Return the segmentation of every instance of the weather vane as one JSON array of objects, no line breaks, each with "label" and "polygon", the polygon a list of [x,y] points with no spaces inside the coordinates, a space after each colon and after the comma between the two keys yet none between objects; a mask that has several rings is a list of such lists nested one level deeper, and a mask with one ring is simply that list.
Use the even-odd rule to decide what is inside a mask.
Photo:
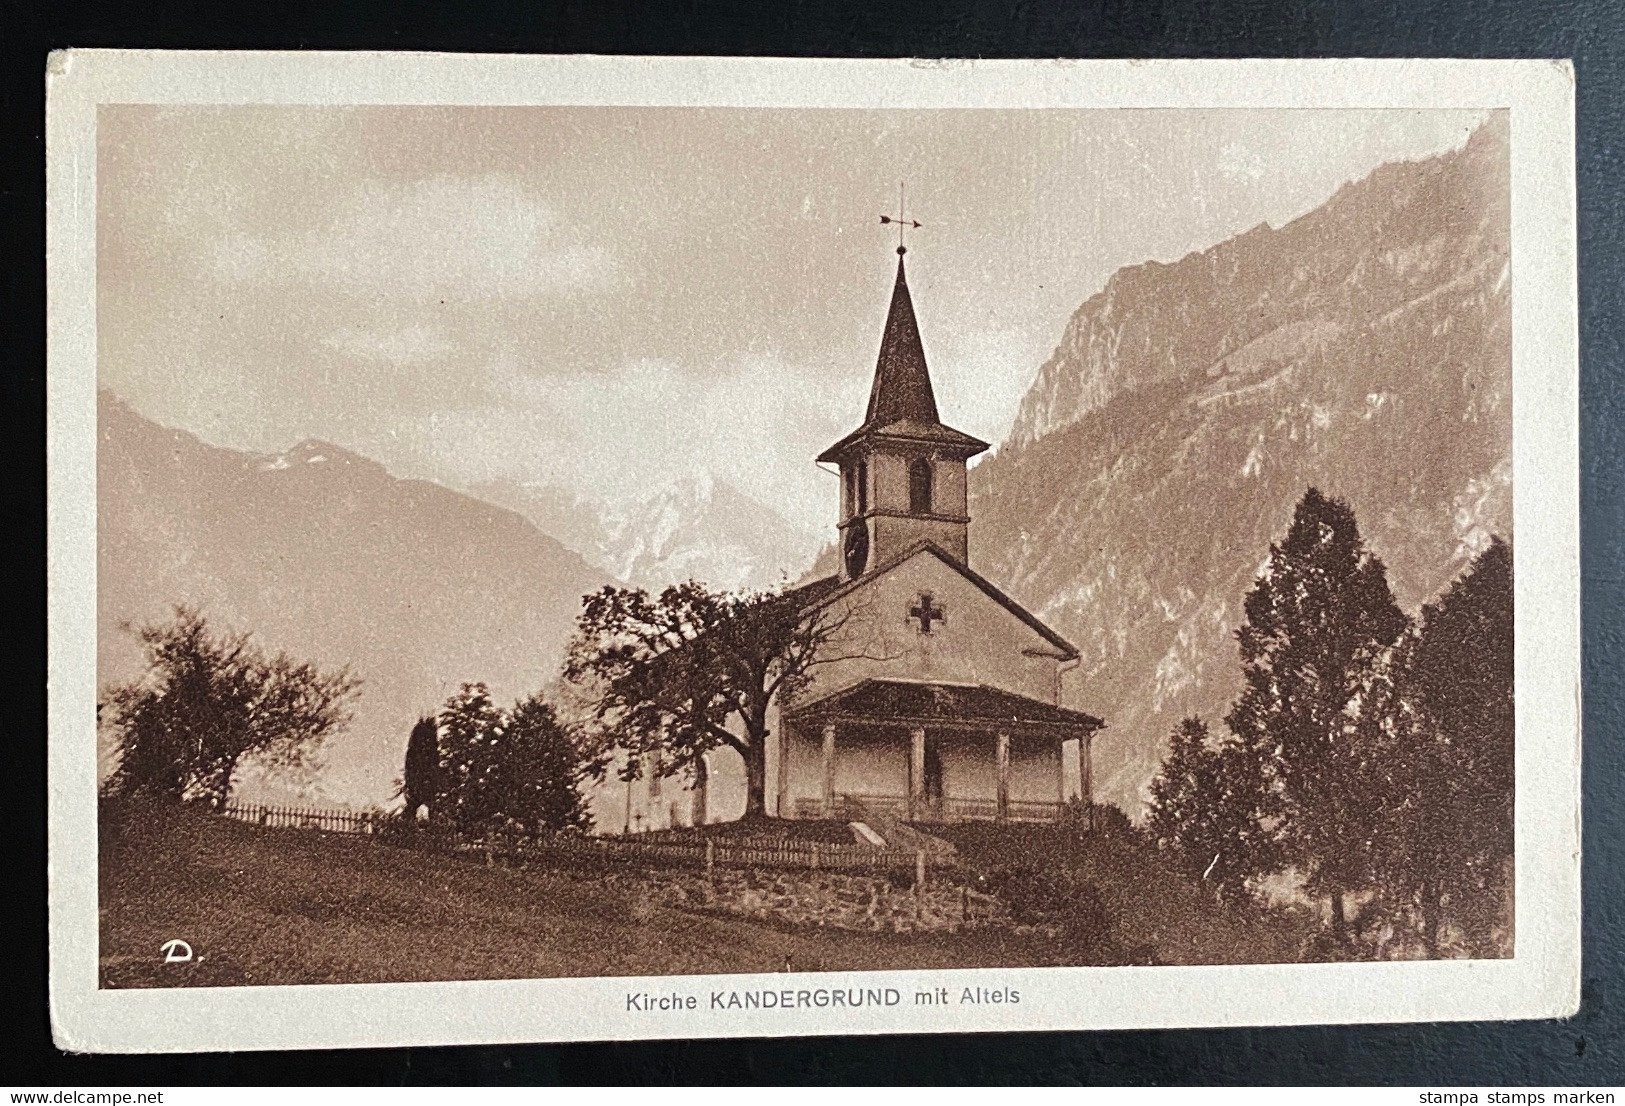
[{"label": "weather vane", "polygon": [[919,228],[923,225],[916,221],[905,218],[906,212],[904,186],[900,182],[899,189],[899,204],[898,215],[894,217],[882,214],[879,219],[882,224],[894,224],[898,225],[899,244],[896,251],[900,256],[906,253],[906,245],[904,240],[905,230],[909,228]]}]

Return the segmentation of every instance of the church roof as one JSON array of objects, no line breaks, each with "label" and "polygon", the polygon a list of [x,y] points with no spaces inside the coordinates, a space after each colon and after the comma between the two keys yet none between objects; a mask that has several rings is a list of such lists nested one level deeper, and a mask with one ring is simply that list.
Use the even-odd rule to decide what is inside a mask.
[{"label": "church roof", "polygon": [[949,447],[970,456],[989,448],[987,443],[941,424],[923,346],[907,283],[903,256],[900,247],[897,274],[883,335],[864,424],[820,455],[818,461],[838,461],[845,449],[859,440],[874,437],[901,438]]},{"label": "church roof", "polygon": [[884,425],[903,420],[934,424],[940,421],[906,277],[904,258],[899,255],[895,284],[878,358],[865,420],[865,425]]},{"label": "church roof", "polygon": [[878,679],[868,679],[796,709],[793,714],[800,719],[845,715],[862,718],[917,722],[961,722],[1051,727],[1068,731],[1098,732],[1106,723],[1094,716],[985,685],[969,685]]}]

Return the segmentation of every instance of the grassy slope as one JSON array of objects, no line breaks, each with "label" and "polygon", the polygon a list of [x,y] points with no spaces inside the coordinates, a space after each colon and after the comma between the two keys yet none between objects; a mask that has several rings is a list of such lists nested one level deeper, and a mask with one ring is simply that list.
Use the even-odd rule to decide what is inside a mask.
[{"label": "grassy slope", "polygon": [[[607,890],[599,884],[536,870],[487,869],[467,861],[309,831],[265,829],[189,812],[144,810],[133,813],[104,812],[101,840],[102,984],[111,987],[362,982],[783,971],[787,956],[796,971],[1011,966],[1058,962],[1038,937],[969,932],[955,935],[880,935],[784,928],[736,918],[695,914],[636,902],[636,891]],[[191,964],[162,965],[158,946],[172,937],[189,941],[199,958]]]},{"label": "grassy slope", "polygon": [[1057,865],[1069,866],[1097,887],[1115,928],[1117,940],[1125,946],[1151,944],[1161,962],[1172,964],[1268,963],[1296,961],[1309,930],[1302,919],[1265,913],[1247,906],[1221,908],[1203,888],[1172,869],[1154,849],[1119,833],[1081,835],[1064,827],[1027,825],[997,827],[983,822],[933,828],[933,832],[955,843],[964,861],[987,872],[1006,867]]}]

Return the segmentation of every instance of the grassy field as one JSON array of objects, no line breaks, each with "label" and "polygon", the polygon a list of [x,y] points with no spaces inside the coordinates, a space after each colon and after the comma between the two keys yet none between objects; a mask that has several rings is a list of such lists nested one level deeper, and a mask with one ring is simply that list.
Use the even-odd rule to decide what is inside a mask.
[{"label": "grassy field", "polygon": [[[1041,966],[1074,962],[1066,947],[1040,933],[985,929],[951,933],[887,934],[806,928],[654,905],[632,880],[604,881],[538,869],[488,868],[470,860],[386,845],[376,840],[292,829],[268,829],[183,810],[104,808],[101,830],[101,976],[103,987],[202,986],[764,972]],[[1155,855],[1129,843],[1100,840],[1081,845],[1048,828],[963,827],[952,835],[967,858],[992,866],[1009,857],[1065,857],[1098,885],[1119,940],[1151,945],[1166,963],[1258,962],[1293,958],[1303,934],[1289,922],[1246,912],[1219,912],[1194,888],[1154,868]],[[164,964],[158,948],[171,937],[186,940],[196,953],[191,963]]]},{"label": "grassy field", "polygon": [[[725,973],[801,970],[915,969],[1056,963],[1061,954],[1036,936],[980,932],[920,935],[809,930],[659,907],[641,900],[635,888],[607,888],[591,880],[532,869],[487,868],[462,859],[392,847],[368,839],[290,829],[268,829],[185,811],[146,809],[104,814],[101,832],[101,975],[103,987],[199,986]],[[197,957],[192,963],[162,964],[158,947],[172,937],[188,941]]]}]

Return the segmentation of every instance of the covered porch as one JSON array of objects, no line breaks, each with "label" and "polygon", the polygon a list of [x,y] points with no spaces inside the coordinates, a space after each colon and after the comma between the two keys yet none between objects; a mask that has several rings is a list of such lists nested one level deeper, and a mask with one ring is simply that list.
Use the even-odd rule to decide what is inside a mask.
[{"label": "covered porch", "polygon": [[781,751],[778,760],[778,809],[782,817],[862,820],[883,817],[914,823],[977,821],[1048,822],[1064,818],[1074,798],[1090,799],[1090,739],[1104,724],[1096,717],[986,686],[869,680],[790,711],[782,720]]}]

